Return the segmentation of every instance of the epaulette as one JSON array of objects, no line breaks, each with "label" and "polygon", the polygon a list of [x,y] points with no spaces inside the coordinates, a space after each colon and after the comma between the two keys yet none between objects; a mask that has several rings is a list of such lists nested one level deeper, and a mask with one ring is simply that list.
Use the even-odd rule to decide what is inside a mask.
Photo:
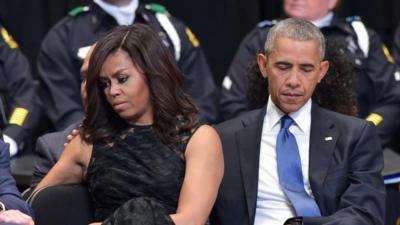
[{"label": "epaulette", "polygon": [[80,14],[84,12],[88,12],[90,9],[90,7],[88,6],[80,6],[76,7],[68,12],[68,15],[72,17],[73,17]]},{"label": "epaulette", "polygon": [[146,4],[145,7],[146,9],[155,13],[166,13],[168,12],[166,8],[167,7],[162,6],[164,5],[153,3],[149,3],[151,4]]},{"label": "epaulette", "polygon": [[277,21],[275,20],[265,20],[260,22],[256,25],[260,28],[271,27],[277,23]]},{"label": "epaulette", "polygon": [[1,37],[4,41],[11,49],[15,49],[18,48],[18,44],[17,43],[14,39],[8,32],[4,27],[0,27],[0,31]]}]

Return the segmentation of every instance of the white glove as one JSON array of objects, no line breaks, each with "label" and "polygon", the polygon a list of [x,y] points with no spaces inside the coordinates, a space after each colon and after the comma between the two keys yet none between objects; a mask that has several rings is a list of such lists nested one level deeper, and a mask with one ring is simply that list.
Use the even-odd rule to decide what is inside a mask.
[{"label": "white glove", "polygon": [[16,142],[12,138],[5,134],[3,134],[3,138],[4,142],[9,144],[10,157],[12,157],[16,155],[18,151],[18,147]]}]

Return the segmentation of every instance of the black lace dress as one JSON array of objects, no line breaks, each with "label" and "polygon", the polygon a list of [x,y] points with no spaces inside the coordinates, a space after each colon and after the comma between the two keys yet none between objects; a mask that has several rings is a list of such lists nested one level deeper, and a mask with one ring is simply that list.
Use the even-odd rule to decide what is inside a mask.
[{"label": "black lace dress", "polygon": [[95,211],[94,218],[96,222],[104,221],[103,224],[156,225],[163,225],[174,224],[169,215],[176,212],[180,192],[185,172],[184,152],[188,141],[193,131],[180,134],[180,142],[170,146],[163,144],[156,135],[151,126],[129,126],[117,135],[112,143],[94,143],[92,157],[88,167],[86,179],[94,205]]}]

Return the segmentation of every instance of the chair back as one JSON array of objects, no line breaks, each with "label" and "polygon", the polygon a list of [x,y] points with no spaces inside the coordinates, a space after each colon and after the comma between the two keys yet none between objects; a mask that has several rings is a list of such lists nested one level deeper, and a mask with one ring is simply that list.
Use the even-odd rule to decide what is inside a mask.
[{"label": "chair back", "polygon": [[85,185],[77,184],[72,185],[61,185],[49,186],[39,190],[32,195],[28,200],[28,203],[33,210],[35,218],[35,225],[88,225],[91,221],[93,217],[93,209],[88,191]]}]

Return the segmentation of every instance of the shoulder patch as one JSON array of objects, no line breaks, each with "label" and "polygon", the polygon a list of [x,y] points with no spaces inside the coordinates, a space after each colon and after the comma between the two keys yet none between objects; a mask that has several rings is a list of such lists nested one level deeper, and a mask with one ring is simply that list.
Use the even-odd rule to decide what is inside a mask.
[{"label": "shoulder patch", "polygon": [[28,109],[22,107],[18,107],[16,108],[15,108],[9,120],[9,123],[12,124],[19,126],[23,126],[26,119],[29,113]]},{"label": "shoulder patch", "polygon": [[393,57],[388,49],[385,45],[382,45],[383,52],[389,62],[394,63],[395,61]]},{"label": "shoulder patch", "polygon": [[147,4],[146,3],[145,8],[153,12],[158,13],[167,13],[167,10],[163,5],[154,3],[149,3],[151,4]]},{"label": "shoulder patch", "polygon": [[366,120],[371,122],[376,126],[377,126],[383,121],[383,117],[380,115],[376,113],[371,113],[366,119]]},{"label": "shoulder patch", "polygon": [[271,27],[277,23],[277,21],[275,20],[265,20],[260,22],[256,25],[260,28]]},{"label": "shoulder patch", "polygon": [[88,6],[79,6],[77,7],[76,7],[68,12],[68,15],[72,17],[73,17],[84,12],[86,12],[90,10],[90,7]]},{"label": "shoulder patch", "polygon": [[198,47],[200,46],[200,43],[195,35],[188,26],[187,28],[186,26],[185,31],[189,39],[193,46],[197,48]]},{"label": "shoulder patch", "polygon": [[1,33],[1,35],[6,44],[12,49],[18,48],[18,44],[16,42],[13,38],[3,26],[0,31]]}]

